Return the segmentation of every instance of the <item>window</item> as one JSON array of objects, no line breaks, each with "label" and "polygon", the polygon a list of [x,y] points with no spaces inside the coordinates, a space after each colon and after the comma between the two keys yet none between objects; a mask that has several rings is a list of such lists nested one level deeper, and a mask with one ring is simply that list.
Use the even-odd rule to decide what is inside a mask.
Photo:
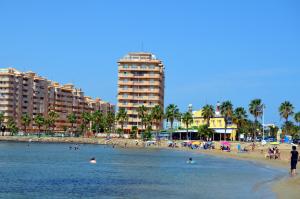
[{"label": "window", "polygon": [[124,64],[123,67],[124,68],[128,68],[128,64]]},{"label": "window", "polygon": [[149,76],[150,74],[150,76],[154,76],[154,72],[150,72]]},{"label": "window", "polygon": [[136,69],[137,67],[138,66],[134,64],[130,67],[133,69]]},{"label": "window", "polygon": [[149,65],[149,69],[154,69],[156,67],[153,65]]},{"label": "window", "polygon": [[212,123],[215,128],[215,120],[212,120]]},{"label": "window", "polygon": [[147,67],[147,65],[143,64],[139,67],[142,69],[146,69]]}]

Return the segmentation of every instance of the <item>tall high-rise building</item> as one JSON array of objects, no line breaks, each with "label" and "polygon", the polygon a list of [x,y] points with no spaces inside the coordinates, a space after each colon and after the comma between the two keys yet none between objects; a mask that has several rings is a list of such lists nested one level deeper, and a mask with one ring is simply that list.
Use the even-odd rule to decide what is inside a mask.
[{"label": "tall high-rise building", "polygon": [[[125,108],[127,112],[129,118],[127,123],[124,127],[125,130],[130,131],[133,126],[137,126],[140,131],[143,127],[141,125],[141,120],[138,116],[137,110],[139,106],[143,105],[147,108],[151,108],[156,105],[160,105],[164,109],[164,92],[165,80],[164,67],[162,61],[158,59],[152,53],[138,52],[136,53],[130,53],[126,55],[118,61],[118,108]],[[162,126],[162,120],[159,123],[152,126],[154,130],[158,127],[161,128]]]}]

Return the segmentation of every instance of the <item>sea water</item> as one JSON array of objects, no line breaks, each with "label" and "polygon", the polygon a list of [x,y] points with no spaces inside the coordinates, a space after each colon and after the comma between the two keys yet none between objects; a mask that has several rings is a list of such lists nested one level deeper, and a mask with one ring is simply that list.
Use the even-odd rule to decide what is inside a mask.
[{"label": "sea water", "polygon": [[[224,199],[231,198],[275,198],[275,195],[271,192],[269,184],[276,177],[283,174],[283,171],[248,162],[210,156],[196,153],[161,149],[128,149],[116,148],[100,145],[80,145],[79,150],[69,149],[74,144],[30,143],[0,142],[0,198],[143,198],[204,198],[220,198]],[[96,157],[97,164],[89,164],[90,157]],[[186,164],[189,157],[193,158],[194,164]]]}]

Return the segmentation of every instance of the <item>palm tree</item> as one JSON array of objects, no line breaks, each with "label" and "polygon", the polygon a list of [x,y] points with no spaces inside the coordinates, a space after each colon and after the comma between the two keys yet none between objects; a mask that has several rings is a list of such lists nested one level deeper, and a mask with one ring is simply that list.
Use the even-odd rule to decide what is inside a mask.
[{"label": "palm tree", "polygon": [[2,124],[4,121],[4,113],[2,112],[0,112],[0,126],[2,126]]},{"label": "palm tree", "polygon": [[[141,123],[142,129],[143,131],[143,125],[145,125],[145,121],[147,113],[147,108],[143,105],[139,107],[138,107],[137,111],[138,115],[138,119],[139,118],[141,119]],[[146,130],[146,125],[145,128]]]},{"label": "palm tree", "polygon": [[294,108],[293,105],[288,101],[286,101],[282,103],[281,104],[279,108],[279,110],[280,116],[286,120],[287,123],[289,116],[293,115],[295,113],[293,112]]},{"label": "palm tree", "polygon": [[21,122],[24,128],[24,132],[27,133],[27,128],[30,124],[31,123],[31,119],[29,115],[27,114],[23,114],[21,118]]},{"label": "palm tree", "polygon": [[201,137],[210,137],[214,135],[214,133],[216,133],[214,129],[208,128],[210,127],[206,124],[204,125],[202,125],[198,127],[198,135],[201,140]]},{"label": "palm tree", "polygon": [[[210,119],[214,117],[215,113],[214,107],[211,105],[207,105],[209,104],[205,105],[202,109],[202,116],[207,122],[208,128],[210,125]],[[213,136],[213,141],[214,139],[214,134]]]},{"label": "palm tree", "polygon": [[228,122],[231,117],[232,119],[233,113],[233,106],[231,102],[229,101],[224,101],[220,106],[220,111],[222,116],[224,117],[225,127],[224,140],[226,140],[226,134]]},{"label": "palm tree", "polygon": [[[248,117],[247,114],[246,110],[242,107],[237,107],[234,111],[233,116],[233,120],[235,124],[236,122],[238,131],[240,131],[240,129],[242,126],[242,125],[246,123],[247,117]],[[239,140],[240,140],[240,136],[238,135]]]},{"label": "palm tree", "polygon": [[203,118],[207,121],[207,125],[210,126],[210,119],[214,117],[215,111],[213,106],[211,105],[207,105],[209,104],[205,105],[202,109],[202,113],[201,113]]},{"label": "palm tree", "polygon": [[297,122],[300,128],[300,112],[296,112],[298,113],[295,113],[294,118],[295,122]]},{"label": "palm tree", "polygon": [[[191,113],[189,112],[187,112],[183,114],[181,119],[183,123],[184,123],[186,127],[187,134],[188,136],[188,130],[189,124],[190,126],[193,122],[193,118]],[[190,141],[191,139],[191,133],[190,135]],[[181,141],[181,136],[180,139]]]},{"label": "palm tree", "polygon": [[1,135],[3,135],[4,131],[3,129],[5,128],[3,124],[5,118],[4,117],[4,113],[2,112],[0,112],[0,125],[1,131]]},{"label": "palm tree", "polygon": [[48,122],[47,122],[50,128],[52,128],[52,132],[54,132],[55,127],[55,123],[58,118],[59,118],[59,114],[53,110],[52,110],[48,112],[48,119],[47,117]]},{"label": "palm tree", "polygon": [[45,123],[45,119],[43,115],[41,114],[37,114],[34,119],[35,124],[38,126],[38,137],[40,137],[41,129],[41,128]]},{"label": "palm tree", "polygon": [[7,126],[11,133],[13,135],[17,133],[18,133],[19,129],[17,126],[16,122],[15,121],[12,117],[9,117],[7,122]]},{"label": "palm tree", "polygon": [[295,126],[292,121],[286,121],[282,126],[282,128],[284,131],[286,135],[293,135],[293,131],[295,128]]},{"label": "palm tree", "polygon": [[[293,112],[294,108],[293,106],[289,101],[285,101],[280,105],[279,110],[280,116],[285,119],[285,123],[289,122],[288,121],[289,116],[293,115],[295,113]],[[286,128],[287,131],[289,128]],[[287,124],[286,126],[288,126]],[[285,132],[287,133],[289,132]]]},{"label": "palm tree", "polygon": [[270,126],[270,132],[271,136],[275,137],[276,138],[277,137],[277,133],[279,129],[277,126]]},{"label": "palm tree", "polygon": [[71,136],[73,134],[74,126],[74,125],[77,121],[77,117],[76,117],[75,113],[71,112],[73,113],[68,114],[67,117],[69,123],[71,123]]},{"label": "palm tree", "polygon": [[124,126],[128,121],[128,117],[127,112],[125,108],[119,108],[119,110],[116,116],[116,120],[120,123],[123,134],[124,132]]},{"label": "palm tree", "polygon": [[156,126],[156,130],[158,131],[160,124],[160,123],[163,118],[163,114],[164,116],[163,110],[160,105],[155,105],[151,110],[151,114]]},{"label": "palm tree", "polygon": [[[255,99],[251,101],[249,105],[249,110],[250,114],[252,114],[255,119],[255,123],[253,124],[257,125],[258,121],[258,118],[261,117],[263,112],[262,111],[263,105],[261,99]],[[256,140],[256,128],[253,133],[254,136],[254,140]]]},{"label": "palm tree", "polygon": [[147,113],[145,116],[144,123],[145,127],[145,131],[146,130],[152,129],[152,125],[153,117],[151,113]]},{"label": "palm tree", "polygon": [[88,123],[89,125],[92,120],[92,115],[88,112],[83,112],[81,116],[82,116],[82,122],[83,122],[82,126],[82,130],[85,131],[86,131],[88,125]]},{"label": "palm tree", "polygon": [[103,129],[105,125],[104,123],[105,123],[104,117],[101,111],[100,110],[96,110],[96,111],[92,113],[92,124],[93,122],[92,127],[94,132],[99,133],[100,133],[101,129]]},{"label": "palm tree", "polygon": [[174,120],[180,120],[181,116],[180,111],[179,113],[179,109],[176,104],[172,104],[168,105],[165,112],[165,116],[167,120],[167,122],[170,121],[171,125],[171,138],[172,140],[173,126]]},{"label": "palm tree", "polygon": [[106,118],[106,122],[109,132],[110,133],[111,133],[114,125],[115,123],[115,118],[116,120],[114,112],[110,111],[106,114],[105,120]]}]

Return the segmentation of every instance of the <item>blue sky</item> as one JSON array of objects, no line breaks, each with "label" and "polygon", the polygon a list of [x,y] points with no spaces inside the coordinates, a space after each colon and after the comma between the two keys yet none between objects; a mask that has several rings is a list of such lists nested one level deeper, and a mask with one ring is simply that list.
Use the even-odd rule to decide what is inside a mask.
[{"label": "blue sky", "polygon": [[194,108],[200,108],[206,103],[214,104],[218,101],[230,99],[235,106],[248,106],[250,100],[254,98],[261,98],[266,105],[266,121],[279,124],[278,105],[285,100],[289,100],[296,106],[296,111],[300,111],[300,5],[300,1],[294,0],[277,1],[273,0],[251,0],[247,1],[233,0],[224,1],[210,0],[205,1],[195,0],[176,1],[166,0],[139,1],[89,0],[85,1],[67,0],[32,1],[0,0],[0,67],[14,67],[20,70],[32,70],[43,76],[61,83],[73,83],[84,90],[86,94],[95,97],[99,95],[102,99],[116,103],[117,87],[117,60],[128,52],[145,50],[152,52],[159,58],[163,60],[166,68],[166,91],[165,104],[174,103],[178,105],[182,111],[186,110],[188,104],[193,104]]}]

